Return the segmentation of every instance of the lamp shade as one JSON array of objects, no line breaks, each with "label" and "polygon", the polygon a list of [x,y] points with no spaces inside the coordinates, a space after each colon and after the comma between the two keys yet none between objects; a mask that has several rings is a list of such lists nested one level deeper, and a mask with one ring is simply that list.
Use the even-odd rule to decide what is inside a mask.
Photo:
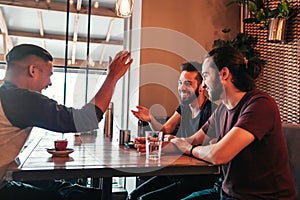
[{"label": "lamp shade", "polygon": [[129,17],[131,16],[134,2],[134,0],[116,0],[115,9],[117,16],[122,17]]}]

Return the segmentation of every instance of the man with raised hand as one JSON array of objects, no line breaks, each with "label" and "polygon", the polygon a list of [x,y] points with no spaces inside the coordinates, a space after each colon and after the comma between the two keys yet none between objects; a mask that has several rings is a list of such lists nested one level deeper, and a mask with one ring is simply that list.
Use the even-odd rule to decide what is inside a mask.
[{"label": "man with raised hand", "polygon": [[38,46],[30,44],[21,44],[13,48],[6,56],[7,68],[4,83],[0,88],[0,181],[0,199],[17,199],[30,200],[41,199],[45,200],[64,199],[100,199],[100,191],[81,187],[63,182],[55,181],[47,183],[43,182],[43,187],[38,187],[42,184],[35,185],[31,185],[19,182],[5,180],[5,174],[8,166],[17,156],[29,135],[32,127],[38,127],[62,133],[88,131],[97,129],[99,121],[103,118],[103,114],[106,110],[111,100],[116,83],[125,73],[133,61],[130,57],[130,53],[126,51],[122,51],[117,54],[113,60],[110,59],[107,76],[102,86],[89,103],[78,109],[58,104],[55,100],[49,98],[41,94],[41,91],[51,85],[51,76],[53,73],[53,59],[49,52]]}]

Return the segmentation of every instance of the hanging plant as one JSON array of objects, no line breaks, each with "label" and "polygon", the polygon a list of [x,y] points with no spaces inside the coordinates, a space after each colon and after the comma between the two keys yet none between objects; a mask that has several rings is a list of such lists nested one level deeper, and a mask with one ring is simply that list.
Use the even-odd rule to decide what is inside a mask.
[{"label": "hanging plant", "polygon": [[251,4],[250,11],[255,17],[257,23],[263,22],[262,26],[259,27],[259,29],[267,29],[270,22],[270,19],[274,18],[277,19],[288,19],[292,14],[290,6],[290,2],[287,0],[283,0],[279,3],[278,3],[276,8],[274,9],[270,9],[266,6],[266,2],[267,1],[263,0],[263,3],[261,7],[259,9],[257,6],[254,2]]},{"label": "hanging plant", "polygon": [[[228,6],[234,4],[236,4],[240,6],[246,6],[248,11],[252,14],[250,16],[258,23],[262,22],[262,25],[258,28],[261,29],[267,29],[271,18],[279,18],[288,19],[291,15],[292,14],[290,6],[290,2],[287,0],[283,0],[279,3],[275,9],[269,9],[267,5],[266,6],[267,2],[266,0],[262,0],[257,3],[256,1],[250,0],[233,0],[235,1],[231,1],[226,4]],[[254,22],[250,19],[248,19],[248,22]]]}]

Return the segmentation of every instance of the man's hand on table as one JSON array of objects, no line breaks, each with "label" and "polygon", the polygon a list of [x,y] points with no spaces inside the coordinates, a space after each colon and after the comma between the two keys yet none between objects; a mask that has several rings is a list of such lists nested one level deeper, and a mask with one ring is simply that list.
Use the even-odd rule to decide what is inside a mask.
[{"label": "man's hand on table", "polygon": [[[172,139],[176,137],[172,135],[165,135],[164,138],[162,145],[162,152],[168,153],[170,152],[174,152],[178,151],[178,150],[175,145],[170,142],[171,138]],[[146,138],[144,137],[136,137],[134,140],[134,145],[138,152],[141,153],[145,153],[146,151]],[[157,138],[153,137],[153,141],[154,140]]]},{"label": "man's hand on table", "polygon": [[188,155],[190,154],[190,150],[192,147],[192,145],[184,138],[172,138],[170,142],[180,151]]},{"label": "man's hand on table", "polygon": [[146,146],[145,141],[146,143],[145,139],[147,138],[143,137],[136,137],[134,140],[134,146],[137,150],[137,151],[142,153],[146,152]]}]

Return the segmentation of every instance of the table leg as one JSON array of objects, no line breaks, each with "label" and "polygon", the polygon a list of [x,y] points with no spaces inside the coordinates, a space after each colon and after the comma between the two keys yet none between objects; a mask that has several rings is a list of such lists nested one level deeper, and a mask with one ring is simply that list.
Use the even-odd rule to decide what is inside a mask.
[{"label": "table leg", "polygon": [[102,178],[92,178],[92,183],[91,184],[93,188],[101,188],[100,182],[102,185]]},{"label": "table leg", "polygon": [[102,188],[102,200],[111,200],[112,198],[112,179],[110,176],[109,178],[101,178],[100,180],[101,183],[101,179],[102,179],[101,190]]}]

